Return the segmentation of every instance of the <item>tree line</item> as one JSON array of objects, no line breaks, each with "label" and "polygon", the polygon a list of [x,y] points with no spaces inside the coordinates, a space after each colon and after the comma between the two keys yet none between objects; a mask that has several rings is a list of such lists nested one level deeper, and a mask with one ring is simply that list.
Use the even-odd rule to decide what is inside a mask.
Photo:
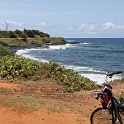
[{"label": "tree line", "polygon": [[23,31],[19,30],[11,31],[0,31],[0,38],[35,38],[37,36],[42,38],[45,37],[49,37],[51,36],[47,33],[42,32],[38,30],[30,30],[24,29]]}]

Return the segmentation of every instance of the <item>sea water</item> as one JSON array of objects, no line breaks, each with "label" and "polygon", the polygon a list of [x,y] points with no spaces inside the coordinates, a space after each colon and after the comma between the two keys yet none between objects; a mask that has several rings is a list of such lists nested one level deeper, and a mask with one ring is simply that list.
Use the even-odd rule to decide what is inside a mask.
[{"label": "sea water", "polygon": [[[124,71],[124,38],[65,38],[66,41],[71,42],[80,42],[77,44],[55,45],[51,45],[47,48],[41,48],[43,47],[27,49],[19,50],[17,52],[18,55],[22,55],[28,58],[30,58],[39,61],[46,62],[51,61],[59,63],[61,65],[65,66],[66,68],[73,69],[73,70],[78,72],[83,76],[87,77],[94,81],[98,83],[103,83],[105,78],[105,73],[109,71],[109,72],[118,71]],[[118,79],[122,77],[119,75],[116,76],[114,76],[113,79]]]}]

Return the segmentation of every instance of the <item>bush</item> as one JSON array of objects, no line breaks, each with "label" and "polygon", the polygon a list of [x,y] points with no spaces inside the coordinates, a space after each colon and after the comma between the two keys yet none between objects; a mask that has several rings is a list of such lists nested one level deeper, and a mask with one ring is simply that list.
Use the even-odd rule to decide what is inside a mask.
[{"label": "bush", "polygon": [[0,38],[9,38],[9,32],[7,31],[0,31]]},{"label": "bush", "polygon": [[9,38],[17,38],[17,36],[15,32],[11,31],[9,31]]},{"label": "bush", "polygon": [[0,57],[3,56],[9,55],[13,55],[12,51],[8,49],[1,44],[0,45]]},{"label": "bush", "polygon": [[44,43],[48,43],[57,44],[55,45],[59,44],[63,44],[65,42],[64,38],[58,37],[54,38],[56,37],[46,37],[42,39]]},{"label": "bush", "polygon": [[93,89],[94,85],[95,85],[93,81],[91,81],[87,78],[82,77],[84,76],[79,75],[79,73],[75,72],[71,69],[66,69],[62,66],[61,66],[56,63],[54,63],[50,62],[49,65],[49,72],[48,76],[52,78],[53,79],[58,80],[56,81],[60,84],[64,84],[66,86],[66,90],[67,92],[80,91],[82,89],[88,90]]},{"label": "bush", "polygon": [[70,69],[66,69],[62,66],[61,66],[56,63],[51,63],[53,62],[47,63],[43,63],[39,62],[24,58],[20,56],[4,56],[0,61],[0,76],[3,78],[13,79],[17,78],[30,80],[34,80],[35,81],[44,78],[48,78],[51,80],[57,81],[60,84],[66,86],[66,91],[69,92],[79,91],[83,89],[85,90],[89,90],[94,88],[94,82],[93,82],[88,79],[83,77],[76,72]]},{"label": "bush", "polygon": [[27,59],[23,58],[19,56],[7,56],[3,57],[0,61],[0,76],[4,78],[15,78],[19,77],[25,79],[23,78],[27,79],[31,79],[34,75],[34,74],[38,75],[34,72],[38,71],[39,65],[37,62]]},{"label": "bush", "polygon": [[21,37],[22,33],[23,32],[19,30],[15,30],[16,35],[18,35],[18,37]]},{"label": "bush", "polygon": [[4,46],[8,46],[8,43],[4,42],[5,41],[0,41],[0,44]]}]

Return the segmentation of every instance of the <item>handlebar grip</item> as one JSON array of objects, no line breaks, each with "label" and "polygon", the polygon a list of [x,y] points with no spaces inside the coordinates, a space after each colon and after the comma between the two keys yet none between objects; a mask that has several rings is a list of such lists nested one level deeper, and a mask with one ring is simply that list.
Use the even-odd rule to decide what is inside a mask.
[{"label": "handlebar grip", "polygon": [[121,71],[118,71],[114,72],[111,73],[109,71],[106,75],[110,77],[110,79],[113,75],[117,74],[121,74],[123,72]]}]

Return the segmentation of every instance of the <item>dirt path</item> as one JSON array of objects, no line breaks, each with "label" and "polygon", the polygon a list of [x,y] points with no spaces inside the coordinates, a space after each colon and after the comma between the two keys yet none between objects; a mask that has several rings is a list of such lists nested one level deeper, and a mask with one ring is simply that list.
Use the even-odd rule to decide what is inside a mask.
[{"label": "dirt path", "polygon": [[5,108],[3,107],[4,106],[0,107],[0,124],[89,124],[89,123],[88,119],[84,118],[81,117],[81,114],[75,113],[61,113],[53,112],[51,113],[43,111],[37,111],[30,114],[24,114],[17,111],[15,109]]},{"label": "dirt path", "polygon": [[15,90],[20,90],[19,86],[21,86],[19,84],[15,84],[7,83],[3,82],[5,83],[0,83],[0,88],[6,88],[10,89],[14,91]]},{"label": "dirt path", "polygon": [[[47,90],[47,85],[41,86],[37,85],[37,86],[28,85],[28,88],[24,88],[24,87],[18,84],[14,84],[3,82],[5,83],[0,83],[0,88],[6,88],[10,89],[16,93],[17,92],[21,92],[21,91],[25,93],[26,91],[30,92],[29,91],[33,90],[35,94],[36,91],[35,90],[39,89],[38,94],[39,95],[45,95],[45,97],[52,98],[50,99],[55,99],[71,103],[73,105],[77,104],[78,105],[82,107],[83,111],[84,112],[74,111],[63,111],[55,112],[49,111],[45,109],[40,110],[29,113],[28,114],[20,111],[17,109],[12,107],[8,107],[3,105],[0,105],[0,124],[90,124],[89,120],[91,112],[94,111],[92,110],[98,106],[99,106],[99,102],[97,100],[96,101],[92,95],[91,96],[92,91],[90,91],[84,92],[84,91],[77,93],[68,94],[60,93],[62,92],[55,89],[53,91],[53,86],[51,91],[50,87],[49,86]],[[124,85],[124,84],[119,84],[121,85],[114,85],[114,91],[115,93],[119,92],[123,89]],[[55,91],[59,91],[58,92],[56,96]],[[22,87],[25,89],[20,89],[20,87]],[[46,95],[45,93],[45,88],[46,90]],[[47,93],[50,91],[50,94]],[[52,94],[53,92],[54,94],[54,95]],[[58,85],[57,88],[58,90]]]}]

